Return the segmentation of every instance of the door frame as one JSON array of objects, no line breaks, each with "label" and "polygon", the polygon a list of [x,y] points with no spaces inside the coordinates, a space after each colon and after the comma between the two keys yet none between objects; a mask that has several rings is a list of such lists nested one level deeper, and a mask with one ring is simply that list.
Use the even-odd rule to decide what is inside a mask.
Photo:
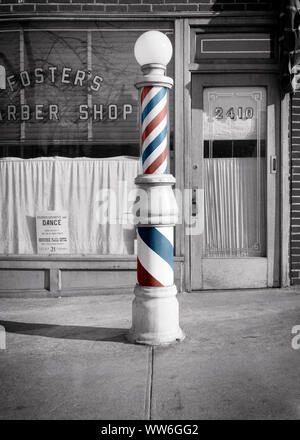
[{"label": "door frame", "polygon": [[[254,262],[260,263],[261,279],[256,281],[255,275],[244,287],[277,287],[280,283],[280,169],[280,151],[279,147],[280,139],[280,102],[278,76],[266,73],[252,74],[246,73],[207,73],[196,72],[191,75],[191,146],[191,166],[189,171],[191,187],[203,187],[202,164],[203,157],[201,145],[199,149],[199,139],[202,135],[202,113],[203,91],[205,87],[234,87],[238,86],[265,87],[267,94],[267,217],[267,258],[263,258],[259,261],[252,258],[239,259],[242,264],[251,266]],[[209,259],[206,263],[202,257],[197,265],[192,264],[196,257],[193,253],[191,239],[197,241],[196,248],[203,247],[203,234],[199,236],[189,236],[190,258],[190,276],[191,290],[196,290],[208,288],[208,284],[204,285],[203,274],[204,269],[203,264],[208,265]],[[277,156],[277,174],[271,173],[270,156]],[[224,286],[224,289],[239,287],[232,283],[232,287]],[[225,261],[226,265],[230,266],[229,261]]]},{"label": "door frame", "polygon": [[[175,20],[175,115],[175,165],[176,187],[180,190],[191,188],[191,78],[193,73],[223,73],[227,72],[234,73],[260,73],[276,75],[280,78],[280,69],[277,54],[272,63],[258,63],[254,60],[244,63],[238,61],[230,60],[225,64],[215,59],[208,63],[198,63],[194,61],[193,46],[194,31],[209,32],[212,24],[210,17],[199,17],[197,18],[179,18]],[[280,145],[281,152],[280,169],[281,175],[280,190],[281,196],[280,205],[281,217],[280,246],[281,250],[280,261],[280,287],[290,287],[290,262],[289,258],[290,250],[290,144],[289,140],[290,122],[290,110],[291,104],[289,94],[285,94],[281,99]],[[221,15],[213,18],[213,24],[222,34],[225,27],[228,31],[239,26],[250,32],[257,32],[269,29],[276,35],[278,25],[275,18],[267,15],[256,17],[235,17]],[[178,224],[175,229],[176,238],[175,243],[176,256],[183,256],[183,275],[182,283],[186,292],[191,292],[191,264],[190,237],[185,234],[185,224]],[[191,217],[191,201],[187,200],[183,207],[187,216]]]}]

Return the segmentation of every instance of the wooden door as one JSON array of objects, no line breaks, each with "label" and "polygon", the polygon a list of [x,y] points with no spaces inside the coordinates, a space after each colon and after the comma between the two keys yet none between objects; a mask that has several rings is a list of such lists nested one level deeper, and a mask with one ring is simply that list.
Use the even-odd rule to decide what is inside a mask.
[{"label": "wooden door", "polygon": [[191,254],[191,285],[193,290],[205,289],[257,288],[279,285],[279,196],[278,192],[279,172],[278,136],[279,126],[279,102],[277,81],[271,75],[225,74],[195,74],[192,78],[192,158],[191,181],[194,197],[194,204],[202,200],[201,206],[193,206],[194,212],[203,217],[203,232],[190,236]]}]

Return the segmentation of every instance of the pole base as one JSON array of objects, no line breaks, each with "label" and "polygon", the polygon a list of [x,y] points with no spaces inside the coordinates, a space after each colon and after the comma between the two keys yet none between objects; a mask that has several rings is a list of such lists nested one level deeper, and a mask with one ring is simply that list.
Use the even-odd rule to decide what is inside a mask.
[{"label": "pole base", "polygon": [[185,336],[179,325],[179,308],[178,301],[176,297],[177,289],[175,285],[164,287],[151,287],[141,286],[137,284],[134,290],[135,298],[132,304],[132,327],[127,335],[127,339],[133,343],[149,345],[165,345],[174,343],[183,340]]}]

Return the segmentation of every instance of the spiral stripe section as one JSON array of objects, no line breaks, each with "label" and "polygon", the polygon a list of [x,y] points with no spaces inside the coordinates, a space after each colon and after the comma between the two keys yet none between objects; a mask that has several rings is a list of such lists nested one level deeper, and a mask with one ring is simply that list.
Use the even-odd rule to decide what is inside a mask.
[{"label": "spiral stripe section", "polygon": [[167,87],[147,86],[142,89],[141,96],[141,109],[142,113],[141,117],[142,129],[142,164],[144,174],[163,174],[167,172]]},{"label": "spiral stripe section", "polygon": [[138,283],[143,286],[156,287],[173,285],[174,279],[174,275],[173,268],[174,264],[173,251],[173,227],[137,227],[138,253],[138,264],[137,271]]}]

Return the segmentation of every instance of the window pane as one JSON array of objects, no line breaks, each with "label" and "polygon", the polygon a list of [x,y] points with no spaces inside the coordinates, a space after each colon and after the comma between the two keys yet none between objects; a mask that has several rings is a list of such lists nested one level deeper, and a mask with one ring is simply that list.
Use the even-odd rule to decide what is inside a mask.
[{"label": "window pane", "polygon": [[87,94],[88,82],[84,79],[80,80],[80,73],[85,76],[87,71],[87,32],[44,32],[25,31],[24,36],[25,70],[21,79],[25,92],[25,103],[30,109],[30,119],[25,121],[25,139],[34,142],[44,144],[50,141],[70,141],[76,143],[87,139],[87,121],[80,120],[79,109],[81,104],[87,104]]},{"label": "window pane", "polygon": [[[138,92],[134,85],[141,76],[141,70],[134,57],[134,43],[141,33],[147,30],[148,24],[128,23],[119,25],[108,23],[98,28],[95,24],[76,30],[63,25],[44,30],[26,27],[22,30],[14,32],[0,32],[0,53],[9,78],[7,90],[0,92],[0,125],[1,129],[0,156],[14,156],[26,158],[42,156],[95,157],[108,157],[122,155],[139,156],[139,123]],[[170,93],[170,134],[173,129],[173,91]],[[168,67],[168,75],[174,76],[173,60]],[[172,40],[172,31],[164,29]]]},{"label": "window pane", "polygon": [[266,94],[264,88],[242,87],[223,87],[218,88],[207,88],[204,92],[204,170],[205,214],[205,229],[204,252],[207,257],[265,256],[266,248],[266,108]]},{"label": "window pane", "polygon": [[[20,138],[20,124],[14,122],[14,110],[20,106],[20,86],[18,83],[15,88],[11,85],[14,73],[20,70],[20,49],[19,51],[20,41],[19,32],[0,32],[0,62],[6,69],[7,86],[6,90],[0,90],[0,127],[2,140],[8,142],[13,141],[18,141]],[[7,142],[5,148],[7,149]]]},{"label": "window pane", "polygon": [[[5,66],[7,73],[7,90],[0,90],[0,209],[3,214],[3,220],[0,226],[0,254],[66,253],[79,255],[98,254],[115,254],[126,255],[134,253],[135,226],[132,221],[131,208],[135,195],[134,178],[141,173],[139,134],[139,113],[138,92],[134,85],[141,76],[141,70],[134,58],[134,42],[147,29],[157,29],[157,22],[119,22],[84,22],[52,23],[44,30],[44,23],[23,23],[17,27],[18,31],[1,31],[0,36],[0,62]],[[169,132],[173,141],[173,91],[171,91],[169,109],[170,123]],[[173,40],[172,23],[160,21],[161,29]],[[168,75],[174,78],[174,60],[168,66]],[[64,225],[64,229],[60,230],[60,220]]]}]

